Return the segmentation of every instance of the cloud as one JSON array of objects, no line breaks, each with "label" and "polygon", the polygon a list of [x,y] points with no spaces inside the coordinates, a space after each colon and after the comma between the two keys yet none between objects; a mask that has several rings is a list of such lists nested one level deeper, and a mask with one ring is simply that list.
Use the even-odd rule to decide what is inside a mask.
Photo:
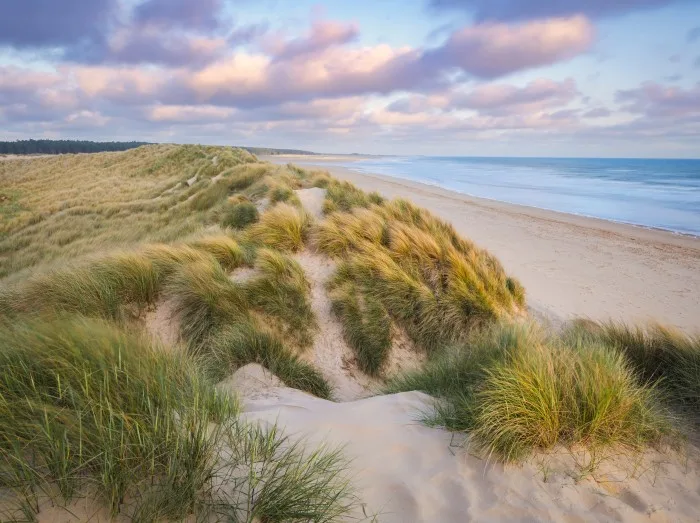
[{"label": "cloud", "polygon": [[101,35],[107,30],[110,22],[118,7],[118,0],[22,0],[3,2],[0,17],[0,45],[8,45],[18,48],[77,45],[91,41],[100,40]]},{"label": "cloud", "polygon": [[592,41],[593,33],[588,21],[582,17],[510,25],[498,24],[470,27],[456,32],[441,46],[431,49],[404,47],[396,48],[383,44],[372,47],[348,48],[336,44],[348,38],[349,31],[334,30],[310,31],[311,36],[280,47],[277,55],[237,53],[213,63],[185,78],[186,86],[197,100],[220,105],[265,105],[295,100],[306,100],[316,97],[339,97],[366,94],[386,94],[403,90],[445,89],[454,81],[449,77],[456,71],[480,78],[492,78],[570,58],[585,51]]},{"label": "cloud", "polygon": [[153,27],[139,27],[123,28],[114,32],[100,51],[93,50],[90,62],[97,63],[133,64],[147,63],[173,66],[188,65],[193,66],[206,64],[223,55],[229,48],[229,43],[225,37],[208,37],[188,35],[176,32],[170,33],[164,33]]},{"label": "cloud", "polygon": [[627,90],[619,90],[616,94],[616,101],[622,104],[623,110],[633,113],[641,114],[651,118],[671,119],[680,118],[691,118],[700,117],[700,82],[688,89],[666,86],[653,82],[645,82],[640,87]]},{"label": "cloud", "polygon": [[582,116],[586,118],[603,118],[611,116],[612,112],[608,109],[603,107],[598,107],[600,108],[595,108],[585,112]]},{"label": "cloud", "polygon": [[307,35],[287,41],[272,38],[267,44],[266,48],[276,59],[283,60],[320,52],[332,47],[348,43],[356,39],[359,34],[358,25],[353,23],[348,24],[334,21],[317,20],[313,22],[310,30]]},{"label": "cloud", "polygon": [[584,52],[591,46],[594,38],[594,30],[590,22],[584,17],[579,15],[567,18],[556,18],[516,24],[488,23],[467,27],[453,33],[444,45],[426,56],[442,61],[447,65],[453,65],[480,78],[493,78],[522,70],[551,64],[571,58]]},{"label": "cloud", "polygon": [[209,105],[191,106],[170,105],[157,105],[147,108],[144,113],[145,117],[148,121],[163,123],[197,123],[226,120],[232,117],[237,112],[235,109],[218,107]]},{"label": "cloud", "polygon": [[199,30],[214,30],[220,27],[220,14],[223,6],[221,0],[147,0],[134,9],[134,20],[139,25],[150,25],[168,28],[176,27]]},{"label": "cloud", "polygon": [[558,82],[547,79],[537,79],[529,83],[524,87],[518,87],[510,85],[490,84],[479,86],[467,93],[460,93],[452,97],[451,105],[459,107],[473,109],[492,114],[513,114],[519,112],[535,112],[554,107],[560,107],[568,104],[580,94],[573,79]]},{"label": "cloud", "polygon": [[509,21],[571,16],[580,14],[593,17],[599,17],[623,14],[629,12],[685,2],[689,3],[695,0],[431,0],[430,5],[438,10],[447,9],[458,9],[473,13],[478,21],[494,20]]}]

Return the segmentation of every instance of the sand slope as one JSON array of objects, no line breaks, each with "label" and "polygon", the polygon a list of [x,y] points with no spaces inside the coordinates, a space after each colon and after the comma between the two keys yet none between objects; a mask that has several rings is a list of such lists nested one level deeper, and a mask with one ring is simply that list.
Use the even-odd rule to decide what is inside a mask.
[{"label": "sand slope", "polygon": [[[287,434],[306,437],[312,444],[344,445],[346,455],[353,460],[351,471],[367,514],[376,513],[382,522],[547,521],[697,521],[700,514],[700,480],[695,462],[686,468],[681,462],[657,463],[653,460],[668,461],[668,456],[650,456],[637,471],[646,470],[640,479],[626,479],[627,473],[618,470],[606,476],[602,467],[598,477],[609,481],[577,480],[568,459],[551,458],[546,462],[535,460],[521,467],[490,464],[467,454],[459,445],[459,437],[443,430],[424,426],[416,419],[431,405],[432,399],[419,391],[368,398],[346,403],[335,403],[313,397],[297,390],[274,386],[274,379],[268,384],[274,392],[262,395],[257,385],[252,397],[246,396],[245,385],[238,389],[243,394],[244,416],[249,420],[282,426]],[[355,516],[364,517],[360,510]]]}]

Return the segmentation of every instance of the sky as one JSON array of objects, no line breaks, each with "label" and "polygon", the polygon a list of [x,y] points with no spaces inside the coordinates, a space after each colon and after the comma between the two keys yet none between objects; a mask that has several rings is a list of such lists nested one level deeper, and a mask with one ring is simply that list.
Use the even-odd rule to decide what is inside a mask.
[{"label": "sky", "polygon": [[293,148],[328,153],[351,153],[495,156],[644,157],[700,158],[700,0],[61,0],[0,0],[0,140],[51,138],[169,142]]}]

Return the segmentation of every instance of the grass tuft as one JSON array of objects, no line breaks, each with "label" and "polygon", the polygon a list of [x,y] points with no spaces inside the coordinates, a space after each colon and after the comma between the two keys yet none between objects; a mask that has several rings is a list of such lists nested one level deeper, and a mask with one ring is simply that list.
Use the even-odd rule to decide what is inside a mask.
[{"label": "grass tuft", "polygon": [[306,212],[282,202],[262,214],[259,222],[251,226],[249,233],[250,239],[265,246],[287,251],[296,252],[302,248],[309,235],[311,224],[311,219]]},{"label": "grass tuft", "polygon": [[248,426],[237,420],[237,404],[227,395],[220,395],[191,358],[154,349],[142,338],[131,336],[102,321],[65,317],[46,321],[30,320],[0,326],[0,464],[4,518],[35,520],[43,505],[64,506],[88,495],[106,503],[113,516],[120,515],[133,521],[191,520],[274,521],[333,521],[348,515],[356,502],[345,473],[348,464],[339,450],[323,448],[308,451],[302,441],[292,441],[277,430]]},{"label": "grass tuft", "polygon": [[259,214],[255,205],[248,201],[244,201],[232,205],[226,209],[225,208],[222,224],[227,227],[231,227],[235,229],[243,229],[259,220]]},{"label": "grass tuft", "polygon": [[[403,200],[375,203],[370,197],[346,184],[340,184],[328,189],[328,201],[339,208],[350,208],[350,212],[333,212],[316,228],[315,239],[319,250],[331,256],[341,258],[339,273],[345,284],[358,287],[350,294],[366,297],[365,301],[381,305],[393,320],[399,323],[418,346],[431,351],[460,340],[476,326],[504,318],[511,318],[521,314],[524,303],[524,291],[519,283],[506,275],[499,262],[489,254],[458,236],[450,225],[440,221],[427,212]],[[357,317],[346,313],[346,332],[357,331]],[[384,357],[377,355],[377,362]]]},{"label": "grass tuft", "polygon": [[182,336],[188,343],[191,351],[196,353],[201,352],[211,333],[215,332],[229,322],[242,318],[247,318],[247,304],[245,296],[241,289],[232,282],[213,257],[208,260],[204,259],[181,266],[171,277],[165,290],[166,296],[173,302],[173,312],[179,323]]},{"label": "grass tuft", "polygon": [[446,350],[427,364],[425,369],[398,378],[389,386],[392,391],[420,389],[443,399],[431,421],[454,430],[471,431],[473,445],[485,453],[506,461],[520,461],[536,450],[546,450],[558,445],[583,445],[590,449],[618,446],[635,450],[664,441],[674,430],[670,419],[661,406],[658,391],[654,386],[638,384],[632,369],[621,353],[583,338],[564,339],[548,335],[533,325],[500,324],[474,333],[466,342]]},{"label": "grass tuft", "polygon": [[193,241],[189,245],[195,249],[212,255],[225,270],[232,270],[240,266],[243,262],[243,253],[241,248],[235,240],[225,235],[217,236],[206,236]]},{"label": "grass tuft", "polygon": [[279,339],[273,335],[258,328],[250,321],[229,324],[212,337],[209,348],[214,366],[219,378],[223,378],[227,374],[249,363],[257,363],[265,367],[283,381],[287,386],[303,390],[321,398],[330,399],[332,394],[331,387],[316,368],[300,359],[283,345]]},{"label": "grass tuft", "polygon": [[355,352],[360,369],[371,375],[378,375],[387,361],[392,347],[392,340],[391,336],[392,322],[390,316],[379,300],[367,293],[361,293],[358,287],[350,281],[344,281],[337,276],[330,284],[330,295],[333,313],[339,318],[343,326],[343,334],[348,344]]},{"label": "grass tuft", "polygon": [[579,320],[570,325],[567,335],[587,339],[594,343],[602,343],[622,353],[635,371],[640,383],[656,383],[664,392],[672,407],[679,410],[695,424],[700,423],[700,336],[689,336],[676,329],[656,324],[652,324],[645,327],[632,327],[623,323],[609,322],[599,324],[594,322]]},{"label": "grass tuft", "polygon": [[309,297],[310,286],[300,265],[293,259],[281,253],[268,249],[260,249],[257,253],[255,265],[259,275],[241,285],[249,306],[263,314],[283,339],[288,340],[301,347],[307,347],[312,344],[316,323]]}]

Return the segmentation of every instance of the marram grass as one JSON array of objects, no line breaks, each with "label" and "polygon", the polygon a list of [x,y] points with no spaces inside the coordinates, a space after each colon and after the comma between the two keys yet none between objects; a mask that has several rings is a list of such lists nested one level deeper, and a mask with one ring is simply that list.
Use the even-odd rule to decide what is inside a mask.
[{"label": "marram grass", "polygon": [[672,420],[663,407],[656,386],[638,383],[633,369],[622,353],[584,339],[563,339],[545,333],[535,325],[498,324],[475,332],[465,341],[444,351],[429,362],[424,369],[395,379],[389,390],[423,390],[443,399],[431,421],[451,429],[469,432],[471,444],[483,453],[505,461],[520,461],[534,451],[548,450],[558,445],[567,446],[582,445],[590,449],[618,446],[636,450],[664,442],[674,431]]},{"label": "marram grass", "polygon": [[311,219],[305,211],[284,203],[279,203],[261,215],[259,222],[251,226],[248,230],[250,239],[262,245],[280,250],[296,252],[302,248],[308,238],[311,226]]},{"label": "marram grass", "polygon": [[[427,212],[405,201],[377,202],[347,184],[339,184],[328,190],[328,201],[348,211],[331,213],[316,229],[314,240],[319,249],[326,254],[340,259],[338,278],[357,287],[353,294],[371,297],[370,301],[379,303],[421,348],[433,351],[446,344],[455,342],[467,335],[472,328],[496,320],[517,317],[523,313],[524,291],[516,280],[508,276],[494,257],[458,236],[450,225],[440,221]],[[346,313],[347,320],[358,324]]]},{"label": "marram grass", "polygon": [[223,235],[201,237],[186,244],[167,245],[161,244],[150,245],[131,251],[117,252],[74,265],[39,274],[6,289],[0,289],[0,312],[6,313],[68,312],[119,320],[138,314],[146,305],[153,303],[168,279],[182,265],[197,262],[219,265],[231,270],[243,262],[243,252],[235,240]]},{"label": "marram grass", "polygon": [[314,452],[280,434],[276,427],[269,431],[247,426],[238,420],[236,403],[228,396],[217,392],[193,359],[152,348],[145,340],[130,335],[102,321],[67,317],[50,320],[31,320],[0,326],[0,483],[3,487],[2,520],[33,519],[47,502],[61,507],[89,494],[108,505],[113,515],[120,514],[135,521],[223,518],[232,521],[333,521],[349,512],[355,502],[345,472],[347,464],[338,450],[320,448]]},{"label": "marram grass", "polygon": [[597,323],[589,321],[576,321],[568,329],[567,335],[589,340],[593,343],[603,344],[623,354],[634,371],[640,384],[654,383],[665,392],[666,399],[673,408],[679,411],[684,419],[695,424],[700,423],[700,335],[690,336],[676,329],[656,324],[644,326],[632,326],[617,322],[609,322]]}]

